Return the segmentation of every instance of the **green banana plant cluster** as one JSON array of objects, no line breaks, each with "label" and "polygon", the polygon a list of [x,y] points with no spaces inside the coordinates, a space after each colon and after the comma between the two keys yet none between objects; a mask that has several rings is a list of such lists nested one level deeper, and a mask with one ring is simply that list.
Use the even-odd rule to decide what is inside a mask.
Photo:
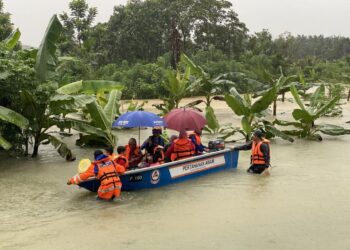
[{"label": "green banana plant cluster", "polygon": [[152,105],[156,108],[161,111],[161,115],[165,115],[173,109],[175,108],[179,108],[180,103],[183,98],[188,94],[190,85],[191,68],[188,65],[185,70],[184,74],[181,74],[180,70],[175,71],[171,70],[167,70],[168,80],[164,83],[164,87],[168,92],[170,94],[162,99],[163,103],[156,105]]},{"label": "green banana plant cluster", "polygon": [[301,99],[297,89],[294,85],[289,88],[299,108],[293,110],[292,115],[296,122],[286,122],[276,120],[275,124],[282,126],[293,126],[296,128],[293,130],[288,130],[282,131],[289,135],[295,136],[308,139],[321,141],[323,139],[320,133],[332,136],[336,136],[350,134],[350,130],[340,126],[329,124],[316,124],[316,120],[323,116],[333,108],[338,102],[340,98],[340,95],[335,96],[330,100],[326,102],[321,105],[317,105],[317,100],[324,90],[321,85],[313,94],[310,99],[310,106],[306,108],[306,106]]},{"label": "green banana plant cluster", "polygon": [[189,58],[185,54],[181,54],[181,61],[190,68],[191,72],[195,78],[191,83],[188,89],[191,92],[204,97],[204,101],[203,99],[196,100],[186,105],[186,107],[194,107],[200,104],[205,103],[205,116],[208,123],[204,130],[210,133],[218,133],[220,129],[220,125],[212,107],[211,106],[212,101],[215,100],[224,101],[223,93],[225,92],[235,85],[232,81],[226,79],[227,74],[221,74],[216,77],[212,77],[201,67],[197,65]]},{"label": "green banana plant cluster", "polygon": [[278,92],[278,88],[274,86],[255,101],[253,101],[250,94],[246,94],[242,98],[235,88],[230,89],[230,94],[225,94],[225,100],[227,104],[237,116],[241,117],[241,128],[228,127],[221,131],[223,135],[222,138],[225,139],[237,133],[243,134],[245,140],[248,141],[250,140],[251,134],[255,129],[261,129],[265,131],[268,138],[275,137],[275,136],[280,137],[291,142],[295,141],[293,138],[284,133],[274,126],[274,124],[262,118],[265,115],[263,114],[274,101]]}]

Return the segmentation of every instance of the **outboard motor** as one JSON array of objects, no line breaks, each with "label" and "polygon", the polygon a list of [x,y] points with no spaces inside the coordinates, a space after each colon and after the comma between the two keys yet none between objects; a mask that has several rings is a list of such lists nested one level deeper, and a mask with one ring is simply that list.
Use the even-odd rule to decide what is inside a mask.
[{"label": "outboard motor", "polygon": [[225,144],[224,140],[219,139],[215,139],[217,140],[209,141],[208,146],[210,152],[213,152],[225,149]]}]

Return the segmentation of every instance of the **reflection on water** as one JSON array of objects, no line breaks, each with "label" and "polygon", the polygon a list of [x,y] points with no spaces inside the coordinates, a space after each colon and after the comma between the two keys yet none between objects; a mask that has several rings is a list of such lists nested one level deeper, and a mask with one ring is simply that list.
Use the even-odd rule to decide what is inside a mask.
[{"label": "reflection on water", "polygon": [[[40,158],[36,160],[5,159],[1,161],[0,188],[0,249],[172,249],[349,249],[350,240],[348,236],[350,219],[349,181],[350,177],[349,154],[350,137],[345,138],[328,138],[322,143],[297,140],[293,145],[279,140],[274,141],[272,145],[272,176],[264,177],[249,175],[245,171],[249,163],[249,152],[243,152],[240,156],[239,169],[219,173],[186,182],[157,189],[134,192],[124,192],[121,199],[111,202],[95,201],[95,195],[84,190],[65,185],[67,178],[75,174],[77,162],[66,163],[48,146],[44,146]],[[217,105],[218,114],[224,121],[236,123],[238,119],[230,120],[226,110]],[[138,130],[131,130],[118,134],[122,143],[131,135],[138,137]],[[74,148],[79,159],[89,157],[93,150]],[[142,138],[146,138],[148,130],[142,130]],[[348,112],[341,121],[350,120]],[[69,142],[73,144],[75,138],[70,138]]]}]

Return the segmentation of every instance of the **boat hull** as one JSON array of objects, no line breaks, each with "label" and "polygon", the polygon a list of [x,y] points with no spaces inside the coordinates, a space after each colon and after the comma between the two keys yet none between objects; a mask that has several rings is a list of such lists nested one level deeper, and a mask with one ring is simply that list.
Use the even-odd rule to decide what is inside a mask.
[{"label": "boat hull", "polygon": [[[220,151],[209,153],[199,156],[189,158],[182,160],[164,164],[158,166],[128,171],[120,177],[122,184],[122,190],[127,191],[159,187],[192,179],[204,175],[228,169],[237,168],[239,152],[231,149],[226,149]],[[95,177],[79,184],[79,186],[93,192],[97,192],[100,182]]]}]

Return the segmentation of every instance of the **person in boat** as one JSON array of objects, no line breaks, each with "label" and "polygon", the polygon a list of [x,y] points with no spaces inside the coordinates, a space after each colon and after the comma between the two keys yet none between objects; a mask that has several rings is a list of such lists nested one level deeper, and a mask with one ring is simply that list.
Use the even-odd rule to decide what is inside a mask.
[{"label": "person in boat", "polygon": [[144,150],[145,149],[147,153],[153,156],[154,150],[158,145],[164,147],[165,145],[164,139],[163,139],[161,135],[162,133],[162,128],[160,127],[154,127],[152,130],[152,136],[151,136],[142,144],[141,149],[142,150]]},{"label": "person in boat", "polygon": [[171,161],[179,160],[182,159],[190,157],[195,155],[195,146],[192,142],[187,136],[187,132],[182,130],[179,134],[179,138],[174,141],[173,145],[170,146],[167,151],[165,155],[165,157],[170,157]]},{"label": "person in boat", "polygon": [[129,162],[127,158],[125,156],[125,152],[126,150],[124,146],[118,146],[117,151],[118,154],[115,159],[115,163],[116,163],[123,166],[125,169],[126,170],[127,170],[129,166]]},{"label": "person in boat", "polygon": [[137,167],[140,162],[141,162],[143,155],[142,155],[140,147],[138,146],[135,138],[130,138],[128,143],[129,144],[125,146],[125,151],[124,156],[128,159],[129,163],[129,168],[133,168]]},{"label": "person in boat", "polygon": [[114,150],[113,146],[107,146],[109,147],[105,148],[105,150],[104,154],[110,157],[113,161],[115,160],[117,156],[114,152]]},{"label": "person in boat", "polygon": [[67,185],[75,184],[77,185],[81,182],[95,176],[99,181],[100,179],[101,184],[98,190],[98,198],[105,200],[111,200],[115,198],[120,196],[122,184],[120,180],[119,175],[125,172],[125,168],[120,165],[115,163],[110,156],[106,155],[100,150],[96,150],[94,153],[94,157],[95,161],[94,160],[86,171],[75,176],[68,180]]},{"label": "person in boat", "polygon": [[189,138],[190,138],[192,142],[195,146],[196,155],[200,155],[203,154],[204,151],[208,151],[208,147],[207,147],[202,144],[201,137],[202,133],[202,129],[196,129],[193,133],[189,134]]},{"label": "person in boat", "polygon": [[162,146],[159,145],[154,148],[154,152],[152,156],[152,164],[155,165],[159,165],[164,163],[165,162],[165,158],[164,149]]},{"label": "person in boat", "polygon": [[[164,152],[166,152],[173,144],[176,139],[178,139],[178,136],[176,135],[172,135],[170,138],[169,142],[164,148]],[[171,162],[170,156],[169,155],[167,158],[166,153],[165,154],[165,162]]]},{"label": "person in boat", "polygon": [[264,133],[260,130],[256,130],[253,134],[252,141],[244,145],[240,146],[234,147],[234,150],[250,150],[252,151],[251,156],[251,165],[247,172],[256,174],[260,174],[264,172],[265,170],[267,174],[270,166],[270,150],[269,141],[265,138]]}]

